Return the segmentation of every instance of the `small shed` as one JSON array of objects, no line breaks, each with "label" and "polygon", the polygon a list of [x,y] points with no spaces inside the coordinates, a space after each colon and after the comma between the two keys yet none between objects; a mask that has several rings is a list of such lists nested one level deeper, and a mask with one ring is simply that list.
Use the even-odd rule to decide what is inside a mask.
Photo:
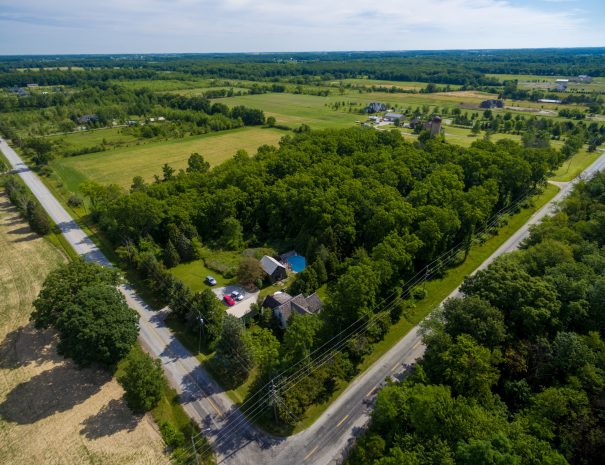
[{"label": "small shed", "polygon": [[286,267],[281,263],[272,257],[266,255],[261,258],[260,263],[262,268],[269,277],[272,282],[280,281],[286,278],[287,274]]}]

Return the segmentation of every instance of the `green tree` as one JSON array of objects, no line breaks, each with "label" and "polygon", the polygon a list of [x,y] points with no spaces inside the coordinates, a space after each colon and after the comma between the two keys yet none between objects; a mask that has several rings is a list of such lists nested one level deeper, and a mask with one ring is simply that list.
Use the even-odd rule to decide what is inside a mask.
[{"label": "green tree", "polygon": [[249,287],[255,285],[259,281],[263,279],[265,275],[265,273],[261,266],[259,261],[253,257],[244,257],[240,262],[238,267],[237,274],[238,281],[243,285]]},{"label": "green tree", "polygon": [[124,297],[115,287],[105,284],[96,284],[84,288],[78,292],[73,301],[65,309],[56,324],[59,334],[58,350],[60,354],[73,359],[78,365],[85,366],[95,363],[107,366],[113,366],[128,354],[135,343],[138,335],[138,316],[135,311],[128,307]]},{"label": "green tree", "polygon": [[164,385],[163,373],[160,360],[154,359],[144,352],[132,351],[127,358],[124,367],[122,375],[117,378],[119,382],[125,390],[125,400],[130,409],[135,413],[143,413],[149,411],[155,407],[161,399],[163,393]]},{"label": "green tree", "polygon": [[215,355],[213,362],[216,369],[228,387],[234,387],[239,385],[245,381],[253,367],[253,356],[243,323],[237,318],[231,315],[227,315],[223,318],[222,325],[221,336],[217,343]]},{"label": "green tree", "polygon": [[31,316],[37,328],[46,328],[55,324],[68,305],[73,302],[77,294],[83,289],[90,286],[100,284],[117,285],[120,279],[117,271],[113,269],[104,267],[90,262],[86,262],[82,259],[76,259],[50,272],[46,278],[36,299],[33,303],[35,309]]},{"label": "green tree", "polygon": [[52,222],[50,218],[37,201],[33,200],[29,200],[27,204],[25,216],[33,231],[41,235],[45,235],[51,232],[52,226]]},{"label": "green tree", "polygon": [[283,357],[287,364],[295,363],[303,359],[309,355],[313,347],[316,336],[321,326],[321,322],[316,315],[301,315],[295,312],[290,319],[284,335],[283,348]]},{"label": "green tree", "polygon": [[241,223],[234,217],[228,217],[223,220],[222,225],[222,241],[225,246],[232,250],[238,250],[242,248],[244,244],[243,239],[243,229]]},{"label": "green tree", "polygon": [[177,251],[171,240],[169,239],[164,251],[163,261],[167,268],[171,268],[177,266],[180,262],[180,256]]},{"label": "green tree", "polygon": [[203,156],[196,152],[194,152],[189,156],[188,163],[187,172],[204,173],[208,172],[210,168],[210,164],[205,160]]},{"label": "green tree", "polygon": [[223,324],[223,319],[226,315],[223,304],[219,301],[215,294],[210,289],[206,289],[200,293],[196,293],[191,300],[188,316],[189,321],[194,322],[194,328],[197,329],[200,323],[198,319],[201,316],[203,320],[203,334],[208,347],[212,348],[221,335]]},{"label": "green tree", "polygon": [[454,338],[462,334],[467,334],[473,336],[477,342],[489,348],[494,348],[500,346],[504,343],[506,336],[506,330],[503,314],[487,302],[475,296],[470,296],[463,298],[454,298],[447,300],[443,306],[443,316],[445,320],[445,331]]}]

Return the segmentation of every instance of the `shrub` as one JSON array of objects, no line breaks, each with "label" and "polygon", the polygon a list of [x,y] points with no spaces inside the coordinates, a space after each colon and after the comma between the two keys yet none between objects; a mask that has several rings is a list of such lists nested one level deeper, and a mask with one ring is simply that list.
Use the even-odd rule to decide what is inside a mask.
[{"label": "shrub", "polygon": [[160,361],[149,356],[148,354],[136,351],[130,354],[127,361],[124,374],[118,378],[118,380],[126,392],[124,396],[128,407],[135,413],[143,413],[155,408],[161,399],[163,391],[163,374]]}]

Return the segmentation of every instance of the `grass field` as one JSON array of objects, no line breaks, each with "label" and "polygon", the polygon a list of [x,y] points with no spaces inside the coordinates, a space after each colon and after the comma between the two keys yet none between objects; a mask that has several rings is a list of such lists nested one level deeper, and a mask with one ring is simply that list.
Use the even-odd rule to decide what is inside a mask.
[{"label": "grass field", "polygon": [[169,463],[163,453],[163,443],[150,416],[133,416],[122,400],[122,389],[110,375],[95,369],[79,370],[56,354],[53,332],[34,330],[28,322],[34,299],[47,272],[63,261],[63,256],[48,242],[32,233],[7,200],[6,195],[0,194],[0,248],[2,255],[0,262],[0,386],[0,464],[106,464],[110,465],[143,464],[148,465]]},{"label": "grass field", "polygon": [[[546,89],[555,87],[555,81],[558,79],[570,79],[570,76],[564,76],[560,75],[554,76],[530,75],[493,74],[488,74],[485,76],[494,77],[502,82],[506,80],[519,80],[519,87],[527,89],[538,88]],[[567,86],[568,91],[571,90],[579,90],[591,92],[605,92],[605,77],[593,77],[592,82],[588,83],[581,83],[569,82]]]},{"label": "grass field", "polygon": [[48,137],[49,141],[64,142],[67,148],[72,149],[77,149],[101,145],[104,141],[114,145],[135,143],[138,139],[131,135],[122,133],[122,128],[110,128],[108,129],[100,129],[85,131],[81,131],[72,133],[53,136]]},{"label": "grass field", "polygon": [[363,119],[362,115],[332,110],[324,105],[334,101],[335,97],[321,97],[309,95],[282,93],[268,93],[262,94],[231,97],[215,100],[230,106],[245,105],[250,107],[262,109],[267,116],[274,116],[279,124],[284,124],[295,128],[305,123],[314,129],[351,127],[357,120]]},{"label": "grass field", "polygon": [[194,152],[200,153],[213,166],[218,164],[233,156],[239,148],[254,154],[259,146],[265,144],[276,144],[285,132],[273,129],[257,128],[243,128],[230,131],[215,132],[200,136],[195,136],[182,139],[155,143],[74,157],[59,159],[52,162],[52,167],[70,190],[76,192],[79,184],[87,179],[103,183],[115,183],[125,187],[130,186],[133,177],[139,175],[149,182],[155,174],[161,175],[162,164],[167,163],[177,170],[186,167],[189,156]]},{"label": "grass field", "polygon": [[555,172],[553,177],[549,178],[553,181],[562,182],[570,181],[576,177],[598,158],[603,152],[599,150],[591,153],[586,150],[585,147],[567,161]]}]

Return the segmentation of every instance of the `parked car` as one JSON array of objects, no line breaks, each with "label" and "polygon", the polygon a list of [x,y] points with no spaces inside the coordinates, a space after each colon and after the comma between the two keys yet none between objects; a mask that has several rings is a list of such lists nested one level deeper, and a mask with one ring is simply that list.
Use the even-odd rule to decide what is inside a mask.
[{"label": "parked car", "polygon": [[205,280],[208,285],[213,286],[217,284],[217,282],[215,278],[211,276],[206,276]]},{"label": "parked car", "polygon": [[244,294],[236,290],[235,290],[231,292],[231,297],[237,301],[242,301],[244,298]]},{"label": "parked car", "polygon": [[228,306],[232,306],[235,305],[235,300],[229,295],[225,295],[224,294],[223,299]]}]

